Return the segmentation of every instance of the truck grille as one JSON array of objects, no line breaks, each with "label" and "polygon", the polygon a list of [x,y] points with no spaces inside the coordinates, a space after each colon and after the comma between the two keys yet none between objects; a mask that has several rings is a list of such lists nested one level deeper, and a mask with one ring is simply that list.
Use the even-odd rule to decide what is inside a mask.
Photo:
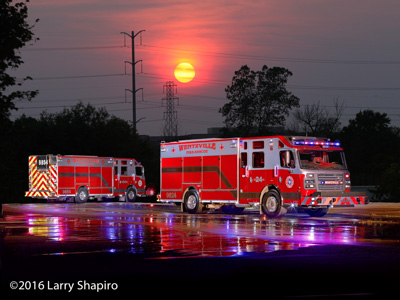
[{"label": "truck grille", "polygon": [[343,174],[318,174],[318,191],[343,191],[344,189],[344,178]]}]

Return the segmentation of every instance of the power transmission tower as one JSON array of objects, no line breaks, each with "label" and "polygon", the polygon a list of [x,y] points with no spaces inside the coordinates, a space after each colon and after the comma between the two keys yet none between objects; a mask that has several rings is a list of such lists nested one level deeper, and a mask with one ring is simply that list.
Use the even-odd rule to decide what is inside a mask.
[{"label": "power transmission tower", "polygon": [[143,61],[141,60],[135,61],[135,47],[134,40],[136,36],[140,33],[145,31],[146,30],[142,30],[134,34],[134,31],[131,32],[131,35],[125,32],[121,32],[121,34],[127,35],[131,38],[132,50],[132,61],[130,62],[125,61],[125,63],[130,63],[132,66],[132,91],[131,89],[132,95],[132,109],[133,113],[132,124],[134,132],[136,132],[136,122],[137,124],[136,117],[136,92],[141,89],[136,89],[135,67],[136,63],[141,62]]},{"label": "power transmission tower", "polygon": [[[163,90],[166,95],[166,97],[162,99],[162,106],[166,101],[166,110],[164,113],[165,126],[164,131],[164,135],[167,137],[176,137],[178,134],[178,129],[177,112],[174,107],[175,103],[174,104],[175,100],[179,100],[179,98],[175,97],[175,92],[177,92],[177,85],[172,81],[167,81],[165,85],[163,86]],[[179,106],[179,101],[178,104]]]}]

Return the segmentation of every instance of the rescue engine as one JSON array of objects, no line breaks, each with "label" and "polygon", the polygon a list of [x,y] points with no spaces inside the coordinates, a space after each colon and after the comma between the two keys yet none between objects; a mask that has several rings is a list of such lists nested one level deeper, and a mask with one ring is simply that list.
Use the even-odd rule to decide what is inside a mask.
[{"label": "rescue engine", "polygon": [[41,199],[52,199],[67,200],[71,198],[77,203],[83,203],[92,198],[111,198],[118,197],[127,201],[132,202],[138,197],[146,196],[152,193],[152,189],[146,190],[146,185],[144,171],[144,167],[134,159],[90,156],[33,155],[29,157],[29,190],[24,196]]},{"label": "rescue engine", "polygon": [[280,217],[290,208],[303,210],[312,216],[324,216],[331,207],[363,205],[368,203],[367,193],[351,192],[350,174],[347,167],[343,150],[338,142],[333,142],[326,138],[304,137],[270,136],[272,137],[260,137],[225,139],[201,139],[164,143],[160,144],[161,158],[161,182],[159,198],[161,202],[174,202],[181,206],[183,211],[190,213],[198,213],[209,207],[222,207],[224,211],[239,213],[247,207],[259,207],[260,212],[270,217]]}]

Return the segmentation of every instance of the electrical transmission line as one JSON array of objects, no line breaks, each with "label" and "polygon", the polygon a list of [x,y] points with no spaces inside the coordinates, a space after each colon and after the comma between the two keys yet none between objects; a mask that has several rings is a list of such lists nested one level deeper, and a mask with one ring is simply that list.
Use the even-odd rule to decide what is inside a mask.
[{"label": "electrical transmission line", "polygon": [[132,112],[133,116],[132,121],[133,131],[136,132],[136,122],[137,124],[136,117],[136,92],[143,88],[137,89],[136,88],[135,67],[136,63],[143,61],[141,60],[135,61],[135,47],[134,40],[136,36],[142,32],[146,30],[142,30],[134,34],[134,30],[129,34],[125,32],[121,32],[121,34],[124,34],[124,37],[128,35],[131,39],[132,50],[131,54],[132,56],[132,60],[131,62],[125,61],[125,63],[130,63],[132,66],[132,88],[131,90],[127,89],[125,90],[131,91],[132,95]]}]

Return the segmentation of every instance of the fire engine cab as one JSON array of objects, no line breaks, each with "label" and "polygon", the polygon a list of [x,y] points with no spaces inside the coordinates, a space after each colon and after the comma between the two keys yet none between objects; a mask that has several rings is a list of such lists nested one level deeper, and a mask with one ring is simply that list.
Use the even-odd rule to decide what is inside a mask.
[{"label": "fire engine cab", "polygon": [[130,202],[136,201],[137,197],[142,197],[147,195],[145,178],[144,173],[144,167],[134,159],[90,156],[34,155],[29,156],[29,190],[24,196],[41,199],[52,199],[67,200],[71,198],[77,203],[83,203],[92,198],[111,198],[118,197]]},{"label": "fire engine cab", "polygon": [[160,146],[161,156],[161,182],[159,198],[161,202],[174,202],[181,205],[183,211],[190,213],[198,213],[209,207],[218,206],[224,211],[237,213],[242,211],[247,207],[259,207],[260,212],[270,217],[279,217],[285,214],[288,208],[303,210],[312,216],[318,217],[326,214],[330,207],[364,205],[368,203],[367,193],[351,192],[350,174],[347,167],[343,150],[338,142],[333,142],[326,138],[306,137],[270,136],[272,137],[260,137],[225,139],[208,139],[190,140],[166,143],[162,142]]}]

